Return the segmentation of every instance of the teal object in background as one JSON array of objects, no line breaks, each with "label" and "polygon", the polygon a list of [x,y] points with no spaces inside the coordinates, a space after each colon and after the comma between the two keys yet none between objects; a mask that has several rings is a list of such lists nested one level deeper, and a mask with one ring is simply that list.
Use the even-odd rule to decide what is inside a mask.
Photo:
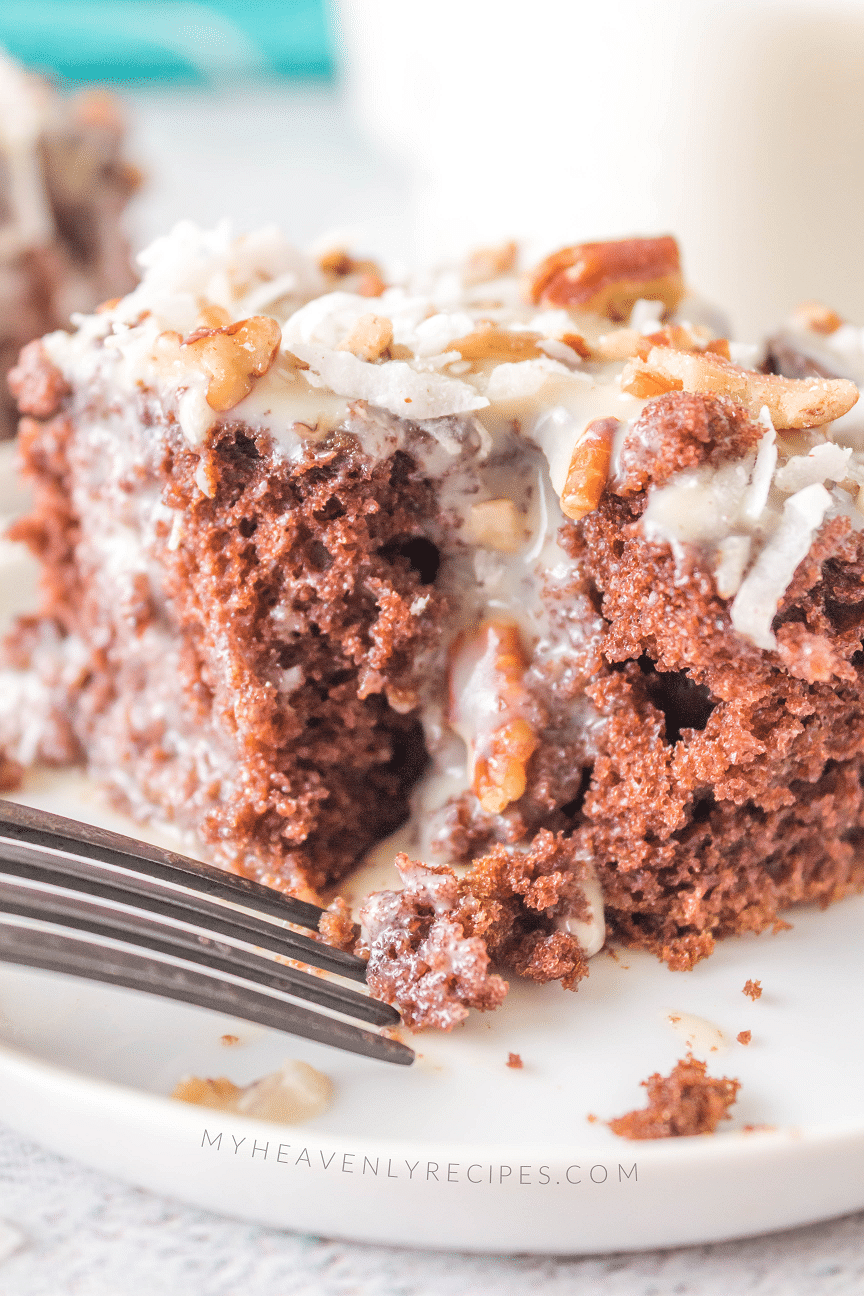
[{"label": "teal object in background", "polygon": [[280,77],[331,77],[333,70],[332,42],[325,0],[15,0],[0,0],[0,45],[24,65],[48,73],[69,86],[88,82],[138,84],[161,82],[180,84],[215,84],[240,80],[268,80]]}]

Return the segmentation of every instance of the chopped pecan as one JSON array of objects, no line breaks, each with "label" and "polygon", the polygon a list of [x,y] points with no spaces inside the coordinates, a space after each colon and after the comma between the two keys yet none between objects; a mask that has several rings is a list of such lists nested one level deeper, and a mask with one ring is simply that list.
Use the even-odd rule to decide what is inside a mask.
[{"label": "chopped pecan", "polygon": [[387,287],[379,266],[375,261],[367,259],[354,259],[345,249],[333,249],[319,258],[319,267],[327,278],[345,281],[351,279],[350,283],[343,282],[339,284],[340,289],[355,292],[359,295],[369,297],[379,297]]},{"label": "chopped pecan", "polygon": [[227,309],[213,303],[207,302],[202,305],[197,318],[195,332],[202,330],[216,330],[228,326],[231,322],[231,314]]},{"label": "chopped pecan", "polygon": [[518,552],[524,545],[526,540],[526,532],[524,520],[513,500],[505,497],[476,503],[471,507],[471,528],[473,541],[481,547],[508,553]]},{"label": "chopped pecan", "polygon": [[621,328],[601,336],[594,344],[590,353],[592,358],[604,361],[626,360],[636,357],[645,360],[654,346],[663,346],[685,351],[703,352],[708,351],[729,358],[729,345],[727,339],[712,339],[707,331],[697,327],[687,327],[675,324],[666,326],[648,335],[629,328]]},{"label": "chopped pecan", "polygon": [[466,287],[491,281],[512,272],[515,268],[518,250],[515,242],[511,241],[497,247],[477,249],[469,256],[463,271],[463,282]]},{"label": "chopped pecan", "polygon": [[574,351],[581,359],[587,359],[591,357],[592,353],[591,349],[585,339],[581,334],[573,332],[568,332],[561,336],[560,341]]},{"label": "chopped pecan", "polygon": [[377,271],[360,274],[356,287],[356,291],[358,295],[371,298],[380,297],[385,290],[386,284],[384,280]]},{"label": "chopped pecan", "polygon": [[594,510],[604,492],[608,478],[614,436],[619,426],[619,420],[612,417],[592,421],[587,426],[573,449],[563,490],[560,499],[562,511],[571,520],[578,521]]},{"label": "chopped pecan", "polygon": [[[250,393],[256,379],[267,373],[276,358],[281,340],[281,331],[277,322],[268,316],[255,316],[223,327],[198,329],[182,342],[181,349],[187,359],[210,376],[206,403],[214,410],[222,412],[232,409]],[[162,334],[162,338],[174,336]]]},{"label": "chopped pecan", "polygon": [[794,324],[803,329],[825,335],[829,335],[837,331],[843,323],[842,318],[833,310],[821,302],[815,301],[806,301],[798,305],[793,313],[792,318]]},{"label": "chopped pecan", "polygon": [[393,329],[391,321],[386,317],[370,313],[359,317],[351,330],[337,349],[351,352],[361,360],[372,362],[386,357],[393,341]]},{"label": "chopped pecan", "polygon": [[858,400],[858,391],[854,383],[844,379],[831,380],[814,377],[791,379],[744,369],[713,353],[691,353],[664,347],[653,347],[646,360],[633,359],[621,374],[621,389],[639,397],[651,397],[675,390],[727,397],[742,405],[755,417],[765,405],[777,430],[810,428],[828,423],[846,413]]},{"label": "chopped pecan", "polygon": [[668,315],[675,310],[684,293],[678,247],[674,238],[666,236],[657,238],[641,238],[580,244],[562,249],[548,257],[531,275],[528,284],[529,297],[533,303],[591,311],[614,320],[627,320],[637,300],[644,299],[662,301]]},{"label": "chopped pecan", "polygon": [[541,335],[535,332],[510,330],[489,326],[476,330],[465,336],[447,344],[447,351],[458,350],[463,360],[473,361],[492,360],[518,362],[524,360],[537,358],[543,354],[537,344],[541,339]]},{"label": "chopped pecan", "polygon": [[527,663],[516,626],[505,622],[488,621],[472,636],[458,643],[451,662],[450,681],[450,724],[465,740],[469,753],[469,771],[472,788],[485,812],[497,814],[523,795],[526,785],[526,766],[539,741],[529,718],[531,701],[524,684],[524,675]]}]

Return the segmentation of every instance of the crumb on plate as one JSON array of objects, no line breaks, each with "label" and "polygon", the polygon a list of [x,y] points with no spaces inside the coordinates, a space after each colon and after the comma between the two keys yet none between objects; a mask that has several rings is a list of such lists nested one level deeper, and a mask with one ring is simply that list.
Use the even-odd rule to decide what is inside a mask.
[{"label": "crumb on plate", "polygon": [[736,1100],[740,1084],[739,1080],[723,1077],[718,1079],[708,1076],[706,1064],[689,1054],[676,1064],[669,1076],[665,1077],[656,1072],[641,1084],[648,1092],[648,1105],[606,1122],[612,1132],[622,1137],[635,1140],[677,1137],[713,1133],[721,1120],[729,1118],[729,1110]]}]

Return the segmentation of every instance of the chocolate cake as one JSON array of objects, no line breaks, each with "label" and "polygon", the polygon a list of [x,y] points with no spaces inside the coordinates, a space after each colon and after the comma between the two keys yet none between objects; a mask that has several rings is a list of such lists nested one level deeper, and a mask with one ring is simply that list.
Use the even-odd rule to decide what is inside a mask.
[{"label": "chocolate cake", "polygon": [[[405,887],[368,897],[359,916],[373,991],[399,1004],[409,1024],[445,1027],[503,1000],[507,972],[575,987],[607,933],[683,969],[710,953],[718,936],[768,928],[791,903],[835,900],[864,884],[864,656],[864,518],[859,501],[864,455],[837,432],[858,398],[855,384],[838,373],[772,374],[764,352],[723,338],[684,287],[675,241],[668,237],[573,245],[520,272],[513,245],[481,251],[462,266],[398,283],[339,249],[317,262],[293,250],[274,229],[238,239],[182,224],[142,255],[143,280],[134,292],[27,349],[11,380],[22,410],[21,453],[36,503],[15,531],[43,561],[42,615],[18,623],[0,690],[0,737],[7,762],[80,760],[137,819],[170,822],[199,841],[213,860],[295,894],[328,899],[369,848],[410,818],[412,851],[396,860]],[[345,903],[335,899],[324,924],[326,939],[349,946],[356,935]]]},{"label": "chocolate cake", "polygon": [[[103,90],[90,90],[64,99],[42,78],[21,69],[0,49],[0,373],[7,374],[24,344],[49,330],[67,326],[71,311],[91,311],[103,299],[128,292],[136,282],[119,219],[129,197],[139,185],[139,175],[121,154],[125,127],[118,100]],[[4,386],[0,399],[0,438],[12,436],[16,424],[15,409]]]}]

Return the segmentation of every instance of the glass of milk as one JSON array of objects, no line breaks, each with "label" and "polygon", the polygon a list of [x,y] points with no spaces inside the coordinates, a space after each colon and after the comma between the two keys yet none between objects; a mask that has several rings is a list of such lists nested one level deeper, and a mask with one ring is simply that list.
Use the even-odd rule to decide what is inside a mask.
[{"label": "glass of milk", "polygon": [[346,81],[361,121],[376,139],[412,162],[416,179],[406,254],[425,259],[512,236],[528,238],[539,252],[567,242],[637,233],[673,232],[679,237],[689,282],[730,311],[740,337],[753,337],[772,326],[799,300],[818,297],[848,317],[864,323],[864,282],[858,240],[864,201],[864,0],[484,0],[342,0],[339,13]]}]

